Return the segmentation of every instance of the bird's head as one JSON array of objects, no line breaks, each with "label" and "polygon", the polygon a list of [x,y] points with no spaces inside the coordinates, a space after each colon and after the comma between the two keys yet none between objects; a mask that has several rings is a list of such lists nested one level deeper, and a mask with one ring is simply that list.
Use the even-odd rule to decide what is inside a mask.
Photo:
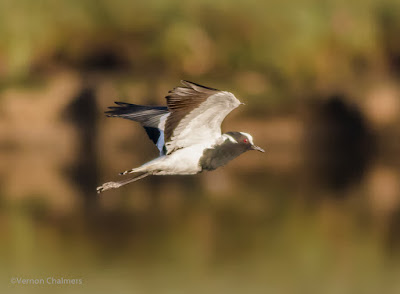
[{"label": "bird's head", "polygon": [[228,132],[224,134],[227,138],[230,141],[235,144],[240,144],[238,145],[242,146],[245,151],[252,150],[256,150],[261,152],[265,152],[265,150],[260,147],[255,145],[253,141],[253,137],[249,134],[244,132]]}]

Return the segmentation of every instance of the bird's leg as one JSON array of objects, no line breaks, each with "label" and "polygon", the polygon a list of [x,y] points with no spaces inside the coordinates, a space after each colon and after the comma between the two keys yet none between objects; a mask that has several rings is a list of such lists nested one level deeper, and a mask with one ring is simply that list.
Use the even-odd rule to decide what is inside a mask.
[{"label": "bird's leg", "polygon": [[120,172],[119,175],[124,175],[133,173],[138,172],[144,172],[142,171],[137,171],[138,168],[132,168],[134,169],[127,170],[123,172]]},{"label": "bird's leg", "polygon": [[120,172],[119,175],[125,175],[132,172],[133,169],[129,170],[127,170],[123,172]]},{"label": "bird's leg", "polygon": [[138,180],[142,179],[147,176],[152,174],[148,173],[144,173],[144,174],[128,179],[116,182],[109,182],[105,183],[98,187],[97,188],[97,193],[100,193],[110,189],[114,189],[118,188],[122,186]]}]

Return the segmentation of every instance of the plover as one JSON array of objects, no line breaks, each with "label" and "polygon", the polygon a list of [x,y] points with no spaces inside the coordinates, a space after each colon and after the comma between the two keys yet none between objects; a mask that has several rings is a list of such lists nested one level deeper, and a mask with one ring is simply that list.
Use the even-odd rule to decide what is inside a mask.
[{"label": "plover", "polygon": [[205,171],[210,171],[226,164],[246,151],[253,150],[265,152],[262,148],[254,145],[252,136],[244,132],[233,132],[221,133],[221,123],[230,112],[242,104],[232,93],[207,87],[191,82],[182,80],[183,87],[177,87],[170,91],[168,96],[166,96],[167,106],[145,106],[119,102],[115,102],[118,106],[110,107],[106,114],[110,117],[119,117],[139,122],[145,129],[149,137],[157,147],[160,153],[158,157],[136,168],[120,173],[120,175],[135,173],[135,177],[120,181],[105,183],[97,188],[98,193],[114,188],[118,188],[129,183],[139,180],[150,175],[187,175],[196,174]]}]

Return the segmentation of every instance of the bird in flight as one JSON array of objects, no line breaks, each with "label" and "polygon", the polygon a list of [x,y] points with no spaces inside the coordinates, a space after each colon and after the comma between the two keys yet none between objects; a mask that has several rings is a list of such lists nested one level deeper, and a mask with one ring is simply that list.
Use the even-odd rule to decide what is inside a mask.
[{"label": "bird in flight", "polygon": [[253,150],[265,152],[262,148],[254,145],[252,136],[244,132],[233,132],[221,133],[221,123],[230,112],[242,104],[232,93],[207,87],[192,82],[181,80],[183,87],[177,87],[170,91],[168,96],[166,96],[167,106],[145,106],[119,102],[115,102],[118,106],[110,107],[106,114],[110,117],[119,117],[139,122],[145,129],[149,137],[159,149],[160,156],[136,168],[119,173],[123,175],[135,173],[135,177],[120,181],[105,183],[97,188],[98,193],[125,185],[151,175],[185,175],[196,174],[206,170],[210,171],[226,164],[246,151]]}]

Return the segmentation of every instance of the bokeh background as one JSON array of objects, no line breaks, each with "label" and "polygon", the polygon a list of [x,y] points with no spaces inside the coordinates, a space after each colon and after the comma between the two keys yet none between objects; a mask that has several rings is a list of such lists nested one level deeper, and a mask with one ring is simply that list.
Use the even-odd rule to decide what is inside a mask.
[{"label": "bokeh background", "polygon": [[[194,0],[182,1],[68,0],[0,0],[0,293],[7,293],[323,293],[400,293],[400,2],[393,0],[335,1],[291,0]],[[219,170],[194,176],[151,177],[117,190],[95,195],[96,185],[116,179],[119,172],[139,165],[156,156],[156,150],[140,126],[125,120],[104,117],[103,113],[115,100],[141,104],[165,104],[164,97],[182,78],[234,93],[246,105],[235,110],[224,122],[223,131],[237,130],[252,133],[256,143],[268,151],[264,154],[250,151]],[[10,277],[83,279],[83,285],[11,285]]]}]

